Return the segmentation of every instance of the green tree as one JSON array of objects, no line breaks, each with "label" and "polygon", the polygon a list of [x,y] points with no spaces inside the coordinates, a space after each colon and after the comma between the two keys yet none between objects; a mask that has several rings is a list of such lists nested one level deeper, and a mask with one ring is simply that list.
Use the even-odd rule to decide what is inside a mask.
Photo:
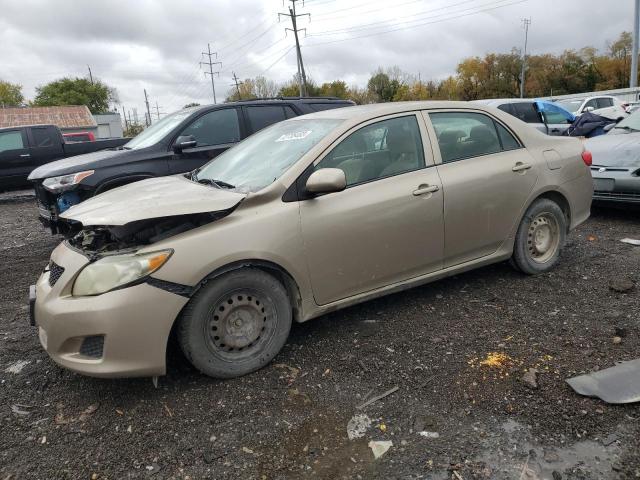
[{"label": "green tree", "polygon": [[183,108],[187,108],[200,106],[200,103],[192,102],[193,103],[189,103],[183,106]]},{"label": "green tree", "polygon": [[335,80],[335,81],[323,83],[319,88],[321,96],[338,97],[336,98],[349,99],[349,89],[345,81],[339,80]]},{"label": "green tree", "polygon": [[391,77],[380,68],[372,75],[367,84],[367,88],[376,98],[380,102],[391,102],[399,90],[401,86],[400,80]]},{"label": "green tree", "polygon": [[0,80],[0,106],[8,107],[13,106],[19,106],[23,104],[24,100],[22,92],[22,86],[18,84],[14,84],[7,81]]},{"label": "green tree", "polygon": [[84,105],[86,105],[93,114],[109,111],[109,103],[117,102],[117,95],[115,90],[98,80],[91,82],[87,79],[83,78],[63,78],[36,88],[36,96],[31,105],[36,106]]}]

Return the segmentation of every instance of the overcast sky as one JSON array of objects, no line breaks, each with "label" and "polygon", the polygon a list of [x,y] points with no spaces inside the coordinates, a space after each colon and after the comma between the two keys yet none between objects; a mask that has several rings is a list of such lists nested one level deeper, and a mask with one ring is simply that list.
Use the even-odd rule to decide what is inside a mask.
[{"label": "overcast sky", "polygon": [[[78,0],[0,0],[0,79],[22,84],[26,99],[34,98],[35,87],[64,76],[88,76],[87,65],[91,66],[93,76],[116,88],[122,105],[129,109],[137,108],[142,119],[144,104],[143,88],[147,90],[154,114],[157,100],[161,112],[171,112],[190,102],[212,103],[211,82],[199,64],[209,41],[218,55],[220,76],[215,78],[218,101],[223,101],[230,89],[232,72],[243,78],[264,75],[279,82],[289,80],[296,71],[294,36],[284,28],[290,26],[290,20],[284,16],[278,24],[277,13],[286,11],[281,0],[111,0],[98,2]],[[592,46],[602,49],[622,31],[633,29],[633,0],[341,0],[307,0],[304,5],[297,1],[298,13],[311,13],[311,18],[298,18],[299,27],[306,27],[307,36],[301,39],[303,56],[308,75],[317,82],[340,79],[363,87],[375,67],[395,65],[426,80],[441,78],[453,73],[458,62],[464,57],[492,52],[508,52],[514,46],[520,48],[525,38],[521,18],[532,17],[529,35],[529,53],[560,52],[565,49]]]}]

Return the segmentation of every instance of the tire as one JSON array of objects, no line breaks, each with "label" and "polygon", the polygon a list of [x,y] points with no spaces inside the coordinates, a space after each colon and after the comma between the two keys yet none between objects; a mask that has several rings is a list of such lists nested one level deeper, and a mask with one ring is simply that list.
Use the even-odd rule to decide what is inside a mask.
[{"label": "tire", "polygon": [[548,199],[538,199],[527,210],[517,230],[511,264],[518,270],[529,275],[534,275],[547,272],[553,268],[558,260],[560,252],[565,243],[567,228],[567,221],[564,213],[557,203]]},{"label": "tire", "polygon": [[192,365],[206,375],[217,378],[231,378],[244,375],[264,367],[277,355],[286,342],[292,324],[292,307],[286,291],[282,284],[272,276],[258,269],[245,268],[228,273],[209,282],[188,302],[180,318],[177,330],[178,341],[183,352]]}]

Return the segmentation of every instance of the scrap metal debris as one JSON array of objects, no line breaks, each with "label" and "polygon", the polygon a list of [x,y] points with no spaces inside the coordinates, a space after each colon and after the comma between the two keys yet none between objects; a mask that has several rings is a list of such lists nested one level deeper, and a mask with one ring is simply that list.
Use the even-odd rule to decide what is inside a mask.
[{"label": "scrap metal debris", "polygon": [[426,438],[431,439],[436,439],[440,437],[439,433],[438,432],[426,431],[421,431],[417,433],[419,435]]},{"label": "scrap metal debris", "polygon": [[620,240],[623,244],[624,243],[636,246],[640,246],[640,239],[625,238]]},{"label": "scrap metal debris", "polygon": [[5,369],[5,373],[19,374],[24,368],[26,366],[32,362],[28,360],[19,360],[11,365],[7,368]]},{"label": "scrap metal debris", "polygon": [[373,453],[375,459],[377,459],[386,453],[393,445],[393,441],[370,441],[368,445],[371,449]]},{"label": "scrap metal debris", "polygon": [[365,414],[357,414],[352,417],[349,421],[347,425],[347,433],[349,440],[353,440],[358,438],[362,438],[365,434],[367,429],[371,426],[372,422],[370,418]]},{"label": "scrap metal debris", "polygon": [[390,395],[396,392],[399,388],[397,385],[389,390],[379,395],[373,397],[362,404],[356,407],[358,409],[362,409],[369,405]]},{"label": "scrap metal debris", "polygon": [[597,397],[608,403],[615,404],[631,403],[640,401],[640,359],[630,361],[622,362],[615,366],[589,374],[578,376],[566,380],[569,385],[578,393],[586,396]]}]

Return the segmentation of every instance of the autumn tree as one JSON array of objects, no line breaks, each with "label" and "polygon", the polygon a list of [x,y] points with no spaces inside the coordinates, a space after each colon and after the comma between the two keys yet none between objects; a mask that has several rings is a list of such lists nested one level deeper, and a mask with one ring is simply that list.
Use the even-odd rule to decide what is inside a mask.
[{"label": "autumn tree", "polygon": [[24,100],[22,92],[22,86],[18,84],[14,84],[7,81],[0,80],[0,106],[5,107],[19,106],[23,104]]}]

